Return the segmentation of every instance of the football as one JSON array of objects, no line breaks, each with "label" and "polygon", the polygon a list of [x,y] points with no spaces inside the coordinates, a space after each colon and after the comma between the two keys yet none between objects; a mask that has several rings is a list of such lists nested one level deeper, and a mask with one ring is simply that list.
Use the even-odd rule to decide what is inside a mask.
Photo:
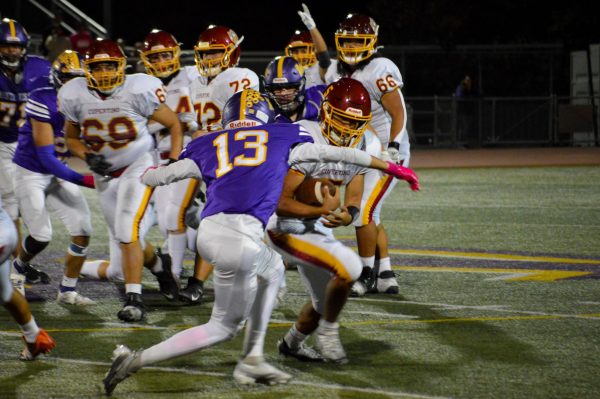
[{"label": "football", "polygon": [[314,206],[318,206],[322,205],[325,192],[328,190],[331,196],[335,196],[337,188],[329,179],[320,179],[306,178],[298,187],[295,192],[295,199],[300,202]]}]

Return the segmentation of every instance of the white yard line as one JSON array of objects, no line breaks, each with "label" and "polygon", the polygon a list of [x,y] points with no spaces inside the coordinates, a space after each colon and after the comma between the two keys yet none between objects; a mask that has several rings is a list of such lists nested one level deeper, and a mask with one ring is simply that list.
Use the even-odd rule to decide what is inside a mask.
[{"label": "white yard line", "polygon": [[[371,388],[364,388],[345,385],[329,384],[325,384],[303,381],[294,380],[289,384],[324,389],[350,391],[381,395],[387,395],[393,397],[425,399],[449,399],[448,397],[444,397],[427,395],[404,392],[383,390]],[[150,366],[143,369],[186,374],[189,375],[199,375],[215,377],[231,377],[230,373],[211,372],[171,367],[162,367]],[[90,361],[86,360],[49,357],[40,360],[49,362],[56,361],[74,364],[81,364],[110,367],[112,363],[108,362]]]},{"label": "white yard line", "polygon": [[446,309],[450,310],[467,309],[485,310],[499,312],[545,316],[550,316],[557,317],[600,320],[600,318],[598,317],[573,314],[551,313],[532,311],[509,309],[507,305],[496,305],[478,306],[458,305],[443,303],[433,303],[413,301],[400,301],[380,299],[357,298],[356,300],[360,300],[362,302],[378,302],[402,304],[410,304],[435,307],[437,309]]}]

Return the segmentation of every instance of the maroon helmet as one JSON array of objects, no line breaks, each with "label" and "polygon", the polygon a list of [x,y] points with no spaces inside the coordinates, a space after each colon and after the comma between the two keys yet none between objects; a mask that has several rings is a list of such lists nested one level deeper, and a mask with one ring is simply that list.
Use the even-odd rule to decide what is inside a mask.
[{"label": "maroon helmet", "polygon": [[148,74],[161,78],[165,78],[176,72],[180,69],[180,55],[181,51],[179,42],[175,39],[173,35],[163,30],[154,29],[144,38],[143,46],[140,52],[140,56],[146,68]]},{"label": "maroon helmet", "polygon": [[321,106],[320,119],[320,125],[323,134],[332,144],[345,147],[354,147],[359,143],[364,132],[371,118],[371,102],[369,94],[365,87],[357,80],[350,78],[341,78],[327,87],[324,93],[324,99]]},{"label": "maroon helmet", "polygon": [[354,65],[372,56],[376,51],[376,46],[379,27],[372,18],[365,15],[357,14],[348,14],[345,19],[341,22],[335,33],[335,39],[338,56],[342,61],[350,65]]},{"label": "maroon helmet", "polygon": [[[125,76],[126,57],[120,46],[114,41],[107,39],[101,39],[93,42],[85,54],[84,69],[88,83],[88,87],[99,91],[106,94],[111,93],[119,86],[123,84]],[[101,64],[109,64],[110,68],[97,68]]]},{"label": "maroon helmet", "polygon": [[291,37],[285,50],[285,54],[294,58],[305,68],[313,65],[317,62],[315,46],[309,31],[299,31],[297,30],[292,37]]},{"label": "maroon helmet", "polygon": [[[213,77],[219,74],[221,71],[230,67],[234,67],[238,64],[241,50],[239,46],[243,40],[243,36],[239,39],[237,34],[231,29],[224,26],[219,26],[211,25],[205,31],[201,33],[195,48],[194,46],[196,64],[199,71],[202,76]],[[206,56],[215,52],[222,52],[221,56],[217,58],[206,59]]]}]

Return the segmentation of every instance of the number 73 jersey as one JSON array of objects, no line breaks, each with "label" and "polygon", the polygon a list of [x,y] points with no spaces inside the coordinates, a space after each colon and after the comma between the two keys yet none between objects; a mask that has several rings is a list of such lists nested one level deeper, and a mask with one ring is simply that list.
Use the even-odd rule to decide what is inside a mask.
[{"label": "number 73 jersey", "polygon": [[86,78],[77,78],[73,79],[63,86],[58,93],[59,109],[65,116],[67,120],[79,125],[81,129],[81,137],[89,148],[96,153],[104,155],[107,161],[112,164],[112,171],[128,166],[145,153],[149,152],[154,146],[153,140],[147,128],[148,119],[165,100],[165,92],[161,81],[154,77],[143,74],[127,75],[124,83],[110,96],[103,99],[95,92],[88,89]]},{"label": "number 73 jersey", "polygon": [[237,92],[246,89],[250,89],[259,90],[259,83],[258,76],[252,70],[245,68],[232,67],[225,70],[215,77],[209,82],[206,77],[200,76],[191,83],[191,90],[192,102],[196,111],[199,129],[206,131],[213,131],[221,128],[221,121],[222,111],[225,104],[230,97]]}]

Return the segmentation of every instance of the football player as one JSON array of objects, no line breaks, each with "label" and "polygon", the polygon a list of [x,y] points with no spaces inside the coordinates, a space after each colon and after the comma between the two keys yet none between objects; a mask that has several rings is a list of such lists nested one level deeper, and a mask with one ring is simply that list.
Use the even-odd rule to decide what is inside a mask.
[{"label": "football player", "polygon": [[324,85],[313,86],[307,89],[305,71],[301,64],[293,58],[289,56],[280,56],[271,61],[268,65],[262,78],[265,94],[272,102],[279,113],[278,118],[278,122],[294,122],[304,119],[317,121],[322,98],[322,94],[326,86]]},{"label": "football player", "polygon": [[[148,74],[161,79],[166,89],[166,103],[178,116],[184,128],[184,147],[191,139],[191,133],[196,131],[198,127],[196,116],[191,100],[190,91],[190,86],[192,82],[198,79],[198,70],[193,66],[180,67],[180,44],[171,34],[165,31],[154,29],[145,38],[140,54]],[[188,179],[172,184],[167,187],[157,187],[154,193],[154,199],[159,228],[167,238],[168,252],[171,258],[171,271],[178,280],[183,268],[183,260],[188,241],[184,219],[186,211],[190,205],[198,188],[198,181],[194,179]],[[151,121],[149,126],[150,132],[156,135],[159,158],[159,164],[166,164],[174,161],[168,158],[171,145],[170,136],[161,124]]]},{"label": "football player", "polygon": [[19,131],[19,139],[15,154],[17,194],[19,206],[29,234],[24,240],[18,256],[14,261],[15,269],[21,269],[49,244],[52,237],[52,227],[48,211],[53,210],[69,231],[71,239],[67,252],[64,275],[61,282],[57,299],[58,303],[71,304],[80,306],[94,304],[92,300],[81,295],[75,290],[81,267],[87,254],[89,239],[92,229],[89,209],[83,194],[77,186],[94,187],[93,176],[83,176],[63,164],[69,156],[65,146],[65,141],[63,132],[64,118],[58,110],[57,91],[61,86],[74,77],[83,76],[83,58],[76,52],[68,50],[59,55],[52,65],[52,86],[38,89],[30,92],[25,109],[26,113],[26,121]]},{"label": "football player", "polygon": [[286,55],[294,57],[305,69],[307,88],[317,85],[325,84],[324,76],[331,63],[329,52],[325,41],[316,26],[314,19],[313,19],[307,6],[303,3],[303,10],[297,12],[308,31],[296,31],[290,39],[285,51]]},{"label": "football player", "polygon": [[290,375],[277,369],[266,362],[263,356],[263,343],[275,296],[283,275],[283,264],[280,256],[263,242],[265,226],[276,206],[288,168],[288,162],[313,162],[320,159],[352,162],[367,165],[377,164],[379,168],[388,170],[386,162],[374,159],[360,151],[334,151],[326,146],[316,147],[300,144],[312,142],[311,136],[296,124],[273,124],[275,113],[269,102],[257,91],[245,90],[234,95],[225,106],[222,119],[225,129],[201,136],[191,142],[182,153],[181,160],[171,165],[147,171],[141,179],[150,186],[169,184],[174,181],[191,177],[203,179],[207,186],[207,199],[198,233],[197,244],[200,255],[215,266],[214,280],[215,300],[213,311],[208,323],[185,330],[150,348],[135,352],[120,344],[113,353],[113,363],[103,382],[107,394],[111,394],[116,385],[144,366],[181,356],[233,338],[247,319],[243,358],[238,361],[233,374],[236,381],[242,384],[261,382],[269,384],[285,383],[291,379]]},{"label": "football player", "polygon": [[[191,87],[192,99],[197,115],[200,131],[209,131],[221,129],[221,118],[224,105],[233,94],[244,89],[259,90],[259,78],[251,69],[237,67],[240,58],[241,50],[240,45],[244,38],[237,35],[234,30],[224,26],[211,25],[201,33],[194,49],[196,66],[201,76],[193,82]],[[195,266],[194,275],[188,279],[187,285],[180,293],[180,299],[190,303],[199,303],[202,299],[204,282],[210,275],[212,271],[212,266],[202,259],[198,259]]]},{"label": "football player", "polygon": [[0,301],[20,327],[25,346],[20,356],[20,360],[34,360],[38,355],[49,352],[54,348],[55,344],[54,340],[42,329],[37,324],[29,308],[28,302],[22,294],[13,288],[10,279],[10,262],[9,258],[17,245],[18,241],[16,229],[12,220],[4,210],[0,198]]},{"label": "football player", "polygon": [[[140,182],[139,177],[143,171],[154,164],[152,153],[154,143],[146,125],[150,119],[159,122],[169,130],[171,135],[171,147],[169,158],[177,159],[182,147],[182,128],[176,114],[165,104],[166,94],[162,82],[157,78],[143,74],[125,75],[126,58],[121,48],[112,40],[99,40],[94,42],[86,54],[84,64],[85,78],[75,78],[63,86],[59,93],[59,106],[66,119],[65,132],[68,149],[73,155],[83,159],[94,173],[96,189],[107,225],[112,236],[118,241],[122,256],[122,265],[125,283],[126,299],[123,309],[118,312],[118,318],[126,322],[141,321],[146,314],[141,295],[142,266],[145,262],[139,228],[153,190]],[[175,285],[168,263],[157,257],[152,270],[159,279],[163,278]]]},{"label": "football player", "polygon": [[[340,162],[305,163],[294,164],[286,178],[277,210],[277,219],[271,220],[268,230],[270,245],[278,251],[289,264],[296,264],[312,300],[304,306],[297,321],[278,344],[278,349],[281,354],[309,361],[325,360],[338,363],[347,363],[347,357],[340,340],[338,319],[350,293],[353,282],[361,275],[362,261],[354,251],[334,238],[331,228],[352,224],[359,217],[363,190],[364,176],[368,170],[365,166],[350,165]],[[318,124],[301,123],[312,133],[315,143],[354,148],[364,146],[363,135],[371,118],[371,103],[369,94],[362,84],[354,79],[342,78],[327,87]],[[323,209],[328,200],[334,198],[327,192],[321,208],[301,203],[295,197],[296,191],[306,177],[329,179],[340,186],[345,186],[344,204],[339,209],[334,211],[339,201],[327,209]],[[399,177],[409,182],[413,190],[419,190],[418,179],[410,169],[389,163],[402,172]],[[316,351],[304,345],[306,338],[316,330]],[[364,156],[371,158],[364,149],[357,149]]]},{"label": "football player", "polygon": [[[40,57],[26,54],[29,41],[29,35],[23,26],[17,21],[6,18],[0,22],[0,197],[3,201],[5,209],[17,227],[18,235],[19,229],[17,222],[19,214],[14,185],[15,166],[12,161],[17,144],[18,134],[18,128],[25,122],[25,104],[29,92],[37,88],[49,86],[50,62]],[[42,275],[30,265],[25,265],[18,271],[26,274],[29,283],[42,282]]]},{"label": "football player", "polygon": [[[403,83],[401,74],[397,66],[390,60],[377,54],[377,43],[379,27],[372,18],[361,14],[348,14],[340,24],[335,33],[337,60],[333,60],[324,77],[325,82],[329,84],[343,77],[350,77],[359,81],[365,86],[371,96],[372,112],[373,116],[370,125],[382,143],[382,157],[408,167],[410,158],[410,146],[406,123],[406,108],[401,90]],[[373,189],[363,194],[364,199],[369,199],[369,205],[372,222],[357,228],[357,241],[364,268],[360,278],[353,287],[353,296],[362,296],[368,292],[399,293],[395,275],[391,268],[387,245],[387,235],[380,219],[380,210],[385,200],[398,181],[385,176],[372,182],[370,176],[365,186]],[[374,268],[376,252],[378,256],[378,265]]]}]

